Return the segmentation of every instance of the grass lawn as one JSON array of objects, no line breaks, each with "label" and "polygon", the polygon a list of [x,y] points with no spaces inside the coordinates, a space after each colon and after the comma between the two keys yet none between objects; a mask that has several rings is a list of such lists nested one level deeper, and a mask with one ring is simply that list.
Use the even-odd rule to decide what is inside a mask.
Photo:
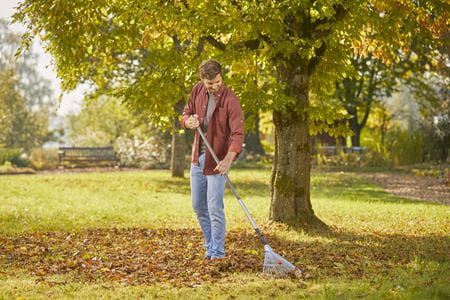
[{"label": "grass lawn", "polygon": [[331,229],[327,232],[307,233],[290,229],[282,225],[268,222],[270,200],[268,186],[270,169],[234,169],[230,176],[257,223],[262,227],[274,249],[306,272],[303,279],[280,279],[268,278],[260,273],[263,257],[262,247],[254,236],[245,216],[231,192],[227,189],[225,201],[228,235],[227,241],[228,263],[210,266],[202,261],[201,236],[191,207],[188,179],[173,179],[167,171],[26,175],[0,176],[0,299],[95,298],[119,299],[142,298],[198,298],[227,299],[231,298],[278,299],[342,299],[355,298],[384,299],[450,299],[450,293],[450,234],[449,207],[432,203],[408,200],[387,194],[378,187],[364,182],[356,173],[312,172],[312,204],[316,213]]}]

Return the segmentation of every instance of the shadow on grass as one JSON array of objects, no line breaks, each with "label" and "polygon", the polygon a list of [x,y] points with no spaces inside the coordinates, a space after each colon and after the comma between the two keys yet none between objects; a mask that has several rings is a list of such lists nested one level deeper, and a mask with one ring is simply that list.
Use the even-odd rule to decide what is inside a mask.
[{"label": "shadow on grass", "polygon": [[332,200],[342,200],[355,202],[378,203],[387,203],[410,204],[417,204],[434,206],[443,204],[417,199],[418,200],[404,198],[390,194],[373,185],[365,185],[363,186],[359,185],[352,188],[347,186],[330,188],[331,187],[314,187],[312,193],[314,198],[320,198]]},{"label": "shadow on grass", "polygon": [[[410,236],[398,234],[388,235],[369,234],[363,235],[352,232],[339,232],[332,230],[310,231],[308,235],[326,237],[326,242],[315,241],[308,243],[295,242],[279,239],[269,234],[268,240],[272,243],[272,247],[299,267],[305,270],[309,277],[320,280],[340,278],[351,279],[371,278],[375,276],[393,274],[394,270],[411,268],[418,272],[428,262],[435,262],[440,265],[449,262],[450,241],[445,237],[440,235],[418,236]],[[447,265],[447,273],[444,277],[449,275]]]},{"label": "shadow on grass", "polygon": [[[313,198],[318,198],[329,199],[330,201],[337,200],[372,203],[383,203],[413,204],[440,205],[439,203],[402,198],[398,196],[392,195],[384,191],[378,186],[371,184],[360,178],[345,175],[340,177],[323,178],[319,177],[313,179],[311,187]],[[253,196],[270,197],[270,188],[268,183],[265,183],[260,180],[255,180],[239,178],[232,180],[239,194],[245,199],[245,196]],[[184,194],[190,194],[190,187],[189,178],[183,180],[177,179],[160,179],[152,180],[151,188],[157,192],[174,192]],[[231,190],[227,187],[225,192],[230,195],[232,194]]]},{"label": "shadow on grass", "polygon": [[[269,186],[261,181],[253,180],[244,180],[246,181],[232,179],[233,184],[235,185],[238,192],[242,197],[249,196],[255,196],[255,195],[264,197],[269,195]],[[158,192],[173,192],[185,194],[190,194],[190,184],[189,179],[184,181],[168,179],[159,179],[152,182],[152,189]],[[227,186],[225,189],[226,193],[232,194],[231,190]]]}]

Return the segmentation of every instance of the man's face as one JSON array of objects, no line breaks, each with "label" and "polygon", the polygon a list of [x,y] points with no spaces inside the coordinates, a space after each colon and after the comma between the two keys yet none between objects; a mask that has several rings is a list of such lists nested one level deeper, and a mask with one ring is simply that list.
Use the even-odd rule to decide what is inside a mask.
[{"label": "man's face", "polygon": [[214,93],[218,92],[219,89],[223,82],[222,79],[221,74],[218,74],[215,78],[211,79],[203,78],[202,80],[209,93]]}]

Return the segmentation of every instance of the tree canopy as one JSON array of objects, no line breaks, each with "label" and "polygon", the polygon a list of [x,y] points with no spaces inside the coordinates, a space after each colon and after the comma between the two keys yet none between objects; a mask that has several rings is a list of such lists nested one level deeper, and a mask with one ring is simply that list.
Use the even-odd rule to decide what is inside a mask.
[{"label": "tree canopy", "polygon": [[[214,56],[219,58],[228,68],[227,80],[242,98],[245,110],[282,110],[296,102],[283,92],[283,84],[274,79],[274,73],[287,63],[298,64],[303,60],[311,70],[318,66],[311,81],[311,92],[319,93],[333,89],[333,80],[355,73],[350,57],[355,52],[361,55],[372,55],[388,63],[399,62],[399,54],[409,52],[414,38],[415,48],[425,48],[431,55],[440,44],[438,39],[447,26],[448,6],[444,1],[429,2],[406,0],[370,1],[344,1],[340,0],[314,1],[143,1],[104,0],[93,3],[87,0],[69,2],[28,0],[19,5],[15,19],[30,24],[31,31],[25,35],[25,44],[38,33],[55,60],[59,77],[65,90],[72,90],[81,82],[93,83],[101,93],[107,92],[121,97],[134,109],[145,109],[151,116],[160,121],[167,121],[167,116],[174,113],[173,107],[180,99],[184,99],[193,83],[198,80],[197,71],[198,63],[204,58]],[[323,119],[335,117],[324,103],[319,103],[317,110],[312,109],[312,116]]]}]

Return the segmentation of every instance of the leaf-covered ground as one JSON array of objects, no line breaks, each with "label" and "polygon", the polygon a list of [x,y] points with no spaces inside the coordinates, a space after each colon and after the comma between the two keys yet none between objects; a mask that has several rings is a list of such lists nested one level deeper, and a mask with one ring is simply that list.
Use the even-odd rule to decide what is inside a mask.
[{"label": "leaf-covered ground", "polygon": [[262,229],[274,250],[304,271],[301,278],[276,279],[262,274],[263,249],[235,198],[228,189],[225,194],[227,225],[226,259],[210,263],[204,260],[203,240],[190,201],[188,179],[174,179],[168,171],[82,173],[3,176],[0,180],[0,299],[28,298],[33,299],[64,298],[73,299],[188,298],[193,299],[242,297],[264,299],[297,299],[304,298],[343,299],[368,297],[374,299],[449,299],[450,251],[448,206],[429,202],[406,199],[386,193],[382,188],[367,182],[361,174],[322,172],[312,174],[312,205],[318,217],[331,227],[328,231],[314,232],[297,231],[268,221],[270,198],[268,193],[269,169],[233,171],[233,179],[257,223]]},{"label": "leaf-covered ground", "polygon": [[117,281],[127,284],[140,284],[162,282],[168,282],[178,285],[184,285],[193,286],[218,280],[233,272],[257,272],[261,270],[261,259],[262,251],[256,250],[262,246],[256,244],[256,238],[234,232],[229,234],[227,239],[230,249],[226,259],[210,261],[205,260],[200,232],[193,229],[177,230],[163,229],[155,230],[136,228],[128,229],[91,229],[83,232],[69,233],[62,232],[40,233],[24,236],[4,237],[0,239],[0,256],[7,267],[18,267],[27,270],[34,275],[40,276],[41,281],[50,275],[70,273],[73,277],[82,281],[103,280]]},{"label": "leaf-covered ground", "polygon": [[[194,229],[174,229],[114,228],[112,229],[91,229],[74,233],[60,232],[38,233],[18,236],[0,237],[0,257],[4,267],[21,269],[37,276],[39,281],[45,281],[49,275],[68,274],[72,279],[83,282],[94,281],[114,281],[129,285],[158,283],[165,282],[177,286],[196,286],[226,278],[236,272],[261,273],[264,252],[261,245],[252,233],[234,230],[227,234],[227,257],[222,260],[209,261],[204,259],[201,233]],[[443,236],[418,237],[377,235],[365,236],[356,236],[349,233],[335,233],[328,234],[332,242],[326,244],[319,242],[304,243],[282,240],[272,235],[269,235],[270,243],[277,252],[298,266],[304,273],[303,278],[290,278],[301,285],[303,281],[331,277],[342,277],[356,279],[382,273],[387,274],[395,268],[404,266],[415,259],[420,255],[428,260],[445,261],[450,254],[449,243],[443,241]]]},{"label": "leaf-covered ground", "polygon": [[[381,186],[389,193],[410,199],[417,199],[449,205],[450,205],[450,183],[446,183],[445,180],[432,177],[410,175],[399,173],[368,173],[363,176],[372,182]],[[448,176],[450,177],[450,172]]]}]

